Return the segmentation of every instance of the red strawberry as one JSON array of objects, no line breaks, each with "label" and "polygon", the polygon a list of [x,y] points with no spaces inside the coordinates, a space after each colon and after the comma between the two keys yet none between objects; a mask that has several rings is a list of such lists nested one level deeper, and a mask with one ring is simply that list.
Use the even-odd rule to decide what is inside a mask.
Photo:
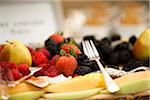
[{"label": "red strawberry", "polygon": [[36,52],[35,53],[32,57],[33,63],[37,66],[41,65],[39,64],[47,63],[48,60],[45,55],[41,52],[38,51]]},{"label": "red strawberry", "polygon": [[58,44],[64,41],[64,37],[58,34],[54,34],[49,37],[56,42]]},{"label": "red strawberry", "polygon": [[72,49],[76,55],[80,54],[81,52],[77,46],[73,44],[65,44],[60,48],[63,50],[68,54],[70,53],[69,50],[70,49],[71,50]]},{"label": "red strawberry", "polygon": [[30,72],[29,67],[27,64],[22,64],[18,65],[19,72],[20,71],[24,76],[30,74],[31,70]]},{"label": "red strawberry", "polygon": [[14,80],[17,80],[23,77],[23,76],[19,71],[18,69],[13,69],[11,70]]},{"label": "red strawberry", "polygon": [[74,72],[77,67],[77,61],[75,57],[70,55],[66,55],[68,56],[61,56],[58,61],[57,60],[55,67],[56,65],[56,68],[66,76],[72,76]]},{"label": "red strawberry", "polygon": [[45,48],[41,48],[36,51],[38,51],[42,52],[48,59],[49,57],[50,59],[51,55],[47,49]]}]

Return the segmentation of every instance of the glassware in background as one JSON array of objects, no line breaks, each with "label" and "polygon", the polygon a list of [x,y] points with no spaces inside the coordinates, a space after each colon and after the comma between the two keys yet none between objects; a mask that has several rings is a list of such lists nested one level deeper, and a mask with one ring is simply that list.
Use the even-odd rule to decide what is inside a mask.
[{"label": "glassware in background", "polygon": [[3,70],[0,66],[0,99],[4,100],[8,100],[9,97],[6,83],[3,79],[3,75],[2,70]]},{"label": "glassware in background", "polygon": [[78,34],[78,30],[80,30],[82,26],[85,22],[85,16],[83,12],[78,10],[72,10],[71,13],[70,12],[64,22],[63,33],[64,31],[64,36],[68,37],[72,37],[72,36],[76,38],[80,37],[82,35]]},{"label": "glassware in background", "polygon": [[12,73],[10,69],[6,67],[1,67],[0,65],[0,99],[4,100],[8,100],[9,96],[8,91],[8,87],[12,87],[16,86],[14,81]]},{"label": "glassware in background", "polygon": [[87,35],[91,34],[89,35],[95,35],[97,39],[100,39],[108,35],[108,34],[110,30],[110,21],[112,17],[111,11],[110,10],[112,6],[113,5],[109,2],[100,2],[98,3],[94,3],[87,7],[85,11],[86,17],[86,22],[83,26],[80,31],[81,34]]},{"label": "glassware in background", "polygon": [[146,9],[144,4],[137,2],[124,2],[126,3],[121,2],[123,3],[117,5],[119,5],[120,12],[118,16],[114,21],[113,24],[115,27],[117,33],[120,33],[121,36],[125,38],[127,38],[134,35],[138,37],[143,30],[147,27],[147,23],[146,22],[147,18],[144,16],[148,16],[146,14],[146,10],[144,9]]},{"label": "glassware in background", "polygon": [[[76,1],[76,5],[78,7],[72,6],[69,7],[65,10],[71,10],[67,13],[72,13],[71,11],[78,11],[85,15],[85,23],[79,24],[80,28],[77,29],[78,25],[73,25],[73,23],[74,21],[79,22],[81,15],[76,13],[76,19],[71,19],[74,17],[70,17],[70,23],[72,23],[71,27],[72,25],[75,29],[76,27],[76,32],[80,38],[81,38],[86,35],[95,35],[97,39],[100,39],[110,34],[114,34],[115,33],[119,34],[124,38],[128,38],[133,35],[137,36],[138,37],[141,32],[147,27],[148,27],[148,6],[146,2],[140,1],[104,1],[82,2],[84,4],[81,6],[80,2]],[[80,7],[77,5],[78,3],[81,7]],[[70,5],[72,4],[70,3],[69,3]],[[74,4],[73,2],[72,5]],[[72,10],[69,9],[74,9]]]}]

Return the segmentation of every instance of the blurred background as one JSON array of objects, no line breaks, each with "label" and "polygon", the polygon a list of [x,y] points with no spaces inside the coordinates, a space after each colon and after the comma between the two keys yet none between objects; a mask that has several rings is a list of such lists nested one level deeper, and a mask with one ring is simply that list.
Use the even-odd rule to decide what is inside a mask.
[{"label": "blurred background", "polygon": [[0,0],[0,43],[4,43],[7,40],[17,39],[27,44],[35,44],[43,42],[52,34],[58,32],[64,32],[64,35],[68,37],[72,36],[77,39],[81,39],[87,35],[94,35],[98,40],[106,36],[113,34],[120,34],[123,38],[127,38],[134,35],[138,37],[142,31],[150,26],[150,15],[149,4],[150,6],[149,0]]}]

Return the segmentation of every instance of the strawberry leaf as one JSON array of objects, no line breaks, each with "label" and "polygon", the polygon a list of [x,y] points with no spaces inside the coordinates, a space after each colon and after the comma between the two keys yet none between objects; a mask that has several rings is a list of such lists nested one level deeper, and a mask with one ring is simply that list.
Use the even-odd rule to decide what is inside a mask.
[{"label": "strawberry leaf", "polygon": [[58,36],[59,35],[63,36],[64,33],[62,32],[58,32]]},{"label": "strawberry leaf", "polygon": [[68,49],[70,54],[71,55],[75,57],[77,57],[77,56],[73,49]]},{"label": "strawberry leaf", "polygon": [[66,53],[65,51],[61,49],[60,52],[61,57],[62,56],[67,54]]}]

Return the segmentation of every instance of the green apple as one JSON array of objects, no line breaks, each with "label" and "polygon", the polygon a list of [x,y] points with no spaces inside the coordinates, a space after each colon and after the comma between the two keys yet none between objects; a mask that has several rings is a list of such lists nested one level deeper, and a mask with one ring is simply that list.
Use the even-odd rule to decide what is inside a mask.
[{"label": "green apple", "polygon": [[3,48],[0,54],[0,61],[8,61],[13,62],[17,64],[28,64],[30,66],[32,63],[32,58],[30,52],[26,46],[19,41],[15,40],[11,41],[9,41]]},{"label": "green apple", "polygon": [[22,92],[13,94],[11,94],[9,100],[36,100],[44,94],[44,91],[30,91],[26,92]]}]

